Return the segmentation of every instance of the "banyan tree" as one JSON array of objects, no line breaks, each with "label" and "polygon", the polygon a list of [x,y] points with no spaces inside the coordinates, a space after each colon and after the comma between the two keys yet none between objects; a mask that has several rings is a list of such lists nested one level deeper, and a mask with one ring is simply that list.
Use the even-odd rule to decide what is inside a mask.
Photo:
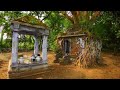
[{"label": "banyan tree", "polygon": [[87,11],[81,11],[83,12],[77,11],[70,11],[71,13],[71,15],[67,14],[67,12],[63,12],[65,11],[61,12],[64,17],[65,17],[73,23],[71,24],[73,24],[71,28],[70,28],[65,32],[60,34],[57,39],[58,48],[56,52],[56,58],[55,62],[66,63],[75,63],[73,64],[78,65],[83,68],[86,68],[94,66],[100,64],[101,59],[101,55],[100,55],[101,53],[102,43],[100,39],[98,38],[93,34],[87,30],[82,29],[79,23],[79,22],[81,19],[81,17],[88,18],[88,20],[95,20],[93,19],[97,19],[95,18],[100,15],[100,12],[98,11],[94,12],[90,18],[90,19],[89,18],[88,13],[87,15]]}]

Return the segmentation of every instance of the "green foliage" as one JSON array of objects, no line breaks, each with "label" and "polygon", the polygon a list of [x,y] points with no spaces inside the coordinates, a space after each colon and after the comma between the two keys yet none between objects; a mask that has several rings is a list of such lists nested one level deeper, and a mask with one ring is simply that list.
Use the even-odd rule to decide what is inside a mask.
[{"label": "green foliage", "polygon": [[104,47],[113,51],[114,51],[114,53],[118,52],[120,49],[120,45],[119,47],[120,43],[120,34],[119,36],[120,28],[120,22],[117,20],[120,20],[120,16],[115,16],[117,17],[113,16],[118,13],[117,12],[114,14],[111,13],[113,12],[107,12],[103,15],[106,16],[104,20],[104,26],[106,30],[105,29],[105,33],[103,39],[103,49]]},{"label": "green foliage", "polygon": [[103,49],[108,49],[114,51],[115,53],[119,51],[120,49],[120,45],[119,47],[120,43],[120,33],[119,35],[120,29],[120,23],[119,19],[120,21],[120,16],[115,16],[117,17],[113,16],[117,13],[116,11],[113,15],[113,13],[109,11],[105,11],[105,13],[104,11],[100,17],[96,19],[96,23],[95,21],[94,24],[91,29],[92,29],[91,32],[93,33],[103,41]]},{"label": "green foliage", "polygon": [[[0,51],[2,51],[2,49],[6,48],[7,51],[7,48],[11,48],[12,42],[12,32],[10,28],[11,19],[12,20],[18,18],[25,15],[26,14],[24,14],[20,11],[1,11],[0,14],[0,26],[4,26],[4,28],[1,33],[0,44]],[[7,39],[3,40],[3,37],[4,33],[7,33]]]},{"label": "green foliage", "polygon": [[69,21],[65,18],[59,15],[59,12],[52,12],[50,16],[48,16],[50,17],[46,19],[45,22],[49,27],[50,29],[49,40],[48,38],[49,49],[55,51],[57,48],[56,40],[59,33],[64,32],[66,29],[67,31],[68,26],[69,28],[71,24],[70,21]]},{"label": "green foliage", "polygon": [[[51,50],[56,51],[58,47],[56,41],[57,37],[61,32],[61,34],[66,31],[69,27],[72,27],[72,23],[65,17],[60,15],[59,11],[31,11],[27,12],[17,11],[0,11],[0,26],[4,26],[4,28],[2,31],[0,41],[0,50],[2,50],[2,48],[11,48],[12,43],[12,32],[10,28],[10,25],[11,21],[27,15],[37,16],[39,20],[42,17],[45,24],[50,28],[50,32],[48,40],[48,44],[49,50]],[[84,32],[87,32],[102,40],[103,44],[103,49],[107,49],[111,50],[115,52],[120,51],[120,12],[118,11],[101,11],[101,15],[94,20],[90,20],[90,17],[93,13],[93,11],[88,11],[88,12],[87,16],[82,15],[81,13],[80,18],[79,24],[81,28]],[[25,48],[26,45],[28,49],[33,49],[34,47],[34,42],[33,37],[29,36],[26,36],[26,40],[27,42],[25,44],[23,40],[19,45],[20,48]],[[3,40],[3,37],[4,33],[7,33],[7,39]],[[34,24],[37,21],[31,19],[32,22],[29,22]],[[41,44],[40,42],[40,46],[41,48]],[[82,11],[81,12],[82,14]]]},{"label": "green foliage", "polygon": [[101,39],[103,43],[103,49],[108,49],[113,51],[116,52],[120,51],[120,12],[118,11],[101,11],[101,15],[98,17],[93,21],[88,18],[89,17],[92,15],[92,11],[88,11],[88,13],[87,17],[81,16],[80,15],[81,19],[79,23],[79,24],[83,31],[88,31],[97,38]]}]

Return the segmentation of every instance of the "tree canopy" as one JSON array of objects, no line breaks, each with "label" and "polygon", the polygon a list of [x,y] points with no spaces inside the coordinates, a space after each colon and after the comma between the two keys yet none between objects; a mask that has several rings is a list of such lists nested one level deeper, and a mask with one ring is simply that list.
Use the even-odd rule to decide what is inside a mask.
[{"label": "tree canopy", "polygon": [[[73,32],[78,30],[85,31],[89,31],[89,32],[97,37],[102,40],[103,44],[103,49],[112,50],[116,52],[120,50],[120,12],[118,11],[1,11],[0,14],[0,26],[2,26],[4,27],[1,33],[0,42],[0,49],[2,52],[4,48],[11,48],[11,41],[12,33],[10,27],[10,25],[11,21],[19,18],[23,16],[30,15],[34,16],[39,19],[44,23],[50,28],[50,33],[48,41],[49,50],[55,50],[57,45],[56,44],[56,40],[58,35],[66,31],[70,28],[74,28]],[[26,39],[28,43],[27,45],[31,44],[31,47],[28,47],[28,49],[33,49],[33,45],[34,41],[33,42],[33,37],[29,36],[26,36]],[[3,41],[3,37],[5,33],[7,34],[7,38],[4,40]],[[25,43],[21,42],[19,47],[23,47]],[[32,21],[34,21],[33,19]]]}]

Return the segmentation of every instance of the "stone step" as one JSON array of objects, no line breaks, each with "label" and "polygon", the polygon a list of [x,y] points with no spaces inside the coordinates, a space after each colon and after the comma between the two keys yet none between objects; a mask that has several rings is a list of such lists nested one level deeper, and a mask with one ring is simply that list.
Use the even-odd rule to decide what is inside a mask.
[{"label": "stone step", "polygon": [[15,72],[11,72],[7,73],[10,75],[8,75],[9,79],[20,79],[27,78],[32,79],[30,78],[36,75],[40,74],[51,71],[52,70],[48,67],[50,66],[46,67],[40,68],[34,68],[30,70],[19,71]]}]

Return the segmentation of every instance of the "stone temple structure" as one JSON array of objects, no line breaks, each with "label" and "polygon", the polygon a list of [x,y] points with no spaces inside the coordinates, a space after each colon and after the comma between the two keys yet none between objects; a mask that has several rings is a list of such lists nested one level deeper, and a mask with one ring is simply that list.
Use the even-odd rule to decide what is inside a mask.
[{"label": "stone temple structure", "polygon": [[[22,72],[27,70],[28,71],[41,68],[42,67],[46,67],[47,65],[47,41],[49,33],[48,27],[43,23],[39,20],[37,19],[33,16],[30,15],[28,16],[29,15],[22,17],[15,20],[11,22],[12,35],[12,55],[11,59],[9,63],[8,72],[8,77],[10,78],[14,78],[17,74],[18,72]],[[29,61],[26,63],[25,64],[25,60],[24,58],[24,63],[20,64],[18,58],[18,45],[19,41],[18,38],[19,34],[28,35],[33,35],[34,37],[35,42],[34,45],[34,55],[37,55],[39,52],[39,45],[38,41],[41,36],[42,38],[42,60],[39,62],[31,62],[30,58],[26,59]],[[20,77],[18,76],[17,76],[15,77]]]}]

